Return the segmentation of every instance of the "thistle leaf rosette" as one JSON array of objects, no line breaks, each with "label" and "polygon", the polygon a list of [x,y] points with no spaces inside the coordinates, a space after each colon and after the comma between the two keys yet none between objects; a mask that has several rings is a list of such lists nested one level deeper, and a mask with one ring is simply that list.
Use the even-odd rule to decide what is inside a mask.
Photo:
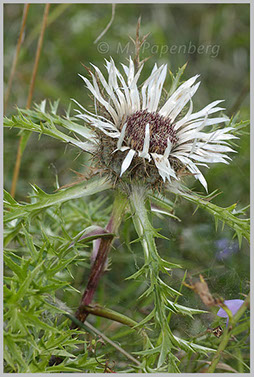
[{"label": "thistle leaf rosette", "polygon": [[[226,153],[235,152],[230,146],[228,141],[237,137],[230,133],[234,127],[217,128],[217,125],[225,123],[229,120],[225,115],[210,118],[210,115],[225,109],[217,105],[223,101],[218,100],[211,103],[198,112],[193,112],[193,104],[192,99],[200,84],[197,80],[199,75],[194,76],[183,83],[164,101],[162,100],[164,83],[167,75],[167,65],[165,64],[159,67],[155,64],[150,76],[138,87],[138,83],[143,65],[135,72],[133,60],[129,58],[129,66],[122,64],[124,74],[117,69],[112,58],[105,65],[108,73],[107,80],[98,67],[92,65],[95,71],[93,74],[89,69],[92,81],[80,75],[94,99],[95,113],[91,113],[75,100],[81,110],[77,110],[77,117],[89,124],[94,132],[91,142],[96,149],[95,155],[98,163],[115,177],[125,179],[143,179],[152,186],[166,181],[171,184],[179,180],[183,175],[192,174],[207,189],[207,182],[200,170],[200,166],[208,167],[207,164],[220,162],[228,164],[231,159]],[[213,125],[213,130],[209,129]]]}]

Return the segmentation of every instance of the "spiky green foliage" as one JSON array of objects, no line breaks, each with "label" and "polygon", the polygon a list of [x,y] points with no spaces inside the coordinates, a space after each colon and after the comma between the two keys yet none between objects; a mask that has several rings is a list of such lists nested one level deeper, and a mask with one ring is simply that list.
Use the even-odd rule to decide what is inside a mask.
[{"label": "spiky green foliage", "polygon": [[60,204],[71,199],[88,196],[95,193],[103,191],[111,187],[110,183],[104,178],[98,179],[96,178],[88,182],[83,181],[70,187],[59,190],[57,193],[51,194],[46,193],[36,185],[32,185],[33,192],[31,196],[32,200],[32,203],[26,204],[21,204],[14,200],[8,192],[4,191],[4,196],[5,208],[7,209],[4,221],[6,222],[20,218],[24,218],[29,216],[30,218],[39,213],[44,209],[51,206]]},{"label": "spiky green foliage", "polygon": [[[11,225],[6,230],[6,236],[5,240],[6,248],[4,256],[6,271],[4,290],[5,303],[4,316],[5,372],[26,373],[61,372],[98,372],[103,370],[94,357],[90,357],[87,348],[88,342],[84,331],[78,332],[70,329],[68,321],[63,321],[62,310],[53,305],[56,292],[66,290],[73,294],[76,290],[71,286],[72,278],[70,268],[73,263],[83,265],[85,257],[68,246],[65,237],[48,237],[44,230],[41,236],[31,234],[28,226],[21,225],[18,235],[10,237],[10,233],[15,226]],[[50,362],[52,355],[62,358],[61,366],[51,365]],[[32,228],[39,228],[39,222],[37,218]],[[19,244],[18,254],[14,247],[14,241]]]},{"label": "spiky green foliage", "polygon": [[[95,215],[103,204],[101,200],[97,204],[94,200],[88,207],[84,199],[76,199],[82,195],[96,192],[92,189],[96,186],[94,179],[87,183],[84,190],[84,183],[73,187],[61,190],[57,193],[50,195],[35,187],[31,197],[34,203],[30,204],[18,204],[10,195],[6,193],[6,223],[4,244],[6,248],[5,257],[6,273],[5,286],[5,302],[6,339],[7,351],[6,356],[7,370],[27,372],[40,371],[54,371],[61,370],[60,366],[48,366],[51,355],[64,357],[63,365],[64,371],[96,371],[100,366],[95,364],[82,364],[83,369],[79,369],[79,358],[84,362],[84,357],[76,353],[76,347],[80,344],[87,344],[82,340],[71,337],[72,331],[68,329],[68,323],[61,320],[63,309],[58,305],[54,305],[54,297],[63,291],[78,295],[77,291],[71,285],[73,277],[72,271],[75,265],[81,265],[86,262],[88,254],[81,250],[94,239],[106,236],[100,233],[89,237],[94,228]],[[166,311],[189,316],[204,313],[204,311],[190,308],[170,301],[169,297],[173,297],[180,294],[164,282],[159,276],[160,272],[168,274],[171,268],[180,268],[180,266],[166,261],[159,257],[158,253],[150,248],[154,243],[154,237],[160,237],[159,233],[149,224],[147,208],[145,206],[141,212],[137,211],[133,219],[135,225],[145,223],[145,233],[142,226],[138,237],[144,246],[148,242],[151,254],[145,256],[145,265],[131,278],[149,278],[151,285],[141,296],[146,297],[153,296],[155,291],[155,307],[150,314],[135,324],[136,331],[154,321],[158,324],[162,320],[161,329],[166,332],[160,345],[154,345],[148,337],[144,344],[144,350],[138,352],[143,358],[142,369],[147,370],[163,370],[166,359],[171,358],[177,362],[172,353],[172,346],[168,348],[169,344],[179,347],[188,352],[208,353],[213,352],[212,348],[200,346],[188,341],[176,338],[171,332],[167,324]],[[35,350],[27,359],[27,351],[22,345],[21,337],[17,337],[20,328],[23,336],[28,333]],[[88,216],[83,230],[79,232],[69,224],[67,230],[64,225],[70,221],[74,223],[79,221],[79,213],[83,216],[86,211]],[[54,347],[49,348],[49,353],[39,347],[48,344],[49,339],[55,339]],[[17,359],[11,361],[10,353],[16,351]],[[38,238],[37,231],[42,226],[42,236]],[[179,367],[174,363],[171,369],[177,371]],[[114,318],[125,318],[116,313]],[[79,200],[80,204],[76,207],[75,200]],[[99,191],[104,190],[103,182]],[[56,321],[62,325],[56,327]],[[49,227],[52,229],[49,236]],[[82,234],[84,239],[79,240]],[[48,227],[43,227],[44,222]],[[57,234],[52,236],[52,231]],[[67,339],[72,339],[69,344]],[[19,246],[16,250],[16,242]],[[89,236],[84,238],[85,233]],[[136,197],[138,203],[140,198]],[[39,341],[39,345],[34,345]]]},{"label": "spiky green foliage", "polygon": [[[73,332],[68,327],[69,323],[63,320],[63,309],[54,303],[54,297],[59,296],[59,292],[77,295],[77,304],[79,294],[75,287],[76,266],[83,265],[88,266],[87,257],[91,242],[96,239],[111,236],[103,233],[103,228],[106,224],[104,215],[98,225],[97,210],[103,215],[102,208],[108,197],[95,199],[87,206],[91,196],[113,188],[107,178],[95,176],[50,194],[46,193],[37,186],[33,185],[29,203],[19,203],[6,192],[4,198],[6,210],[4,220],[6,225],[4,244],[6,248],[5,261],[7,272],[5,289],[6,309],[5,315],[7,352],[5,358],[7,371],[44,371],[48,372],[59,371],[100,371],[102,367],[98,360],[88,355],[86,337],[72,337]],[[169,281],[172,269],[182,269],[179,264],[170,262],[162,258],[157,251],[155,239],[167,239],[152,224],[152,212],[161,217],[166,215],[174,221],[182,221],[176,214],[179,203],[174,202],[162,195],[147,192],[142,186],[132,188],[129,198],[130,212],[126,219],[131,216],[138,238],[129,241],[128,249],[140,241],[144,252],[144,263],[138,270],[126,279],[131,288],[131,280],[141,286],[145,284],[139,296],[139,300],[152,304],[150,312],[135,322],[123,313],[103,309],[111,319],[127,324],[131,322],[136,324],[128,331],[141,332],[146,331],[143,341],[139,338],[140,348],[132,353],[140,357],[142,362],[130,366],[130,371],[156,372],[180,372],[180,361],[175,355],[180,348],[186,356],[193,354],[209,357],[215,350],[209,342],[200,343],[174,335],[169,324],[172,315],[193,318],[207,311],[189,307],[181,303],[181,287],[177,288],[164,280],[166,276]],[[77,134],[89,139],[89,130],[78,125],[68,116],[62,117],[56,114],[58,103],[52,104],[49,113],[45,108],[45,101],[39,106],[35,106],[35,110],[18,110],[18,115],[5,120],[5,126],[17,127],[26,132],[33,131],[54,137],[63,142],[78,146]],[[185,189],[179,193],[186,199],[214,216],[216,224],[220,221],[233,229],[241,244],[242,236],[249,240],[249,220],[244,218],[246,208],[236,211],[236,204],[224,209],[211,202],[215,193],[205,196],[195,194]],[[19,326],[22,330],[22,336],[28,333],[33,345],[30,351],[24,348],[22,339],[18,331]],[[50,355],[58,356],[63,358],[61,366],[49,366]],[[41,350],[52,338],[55,342],[53,346]],[[75,134],[75,138],[66,134],[66,130]],[[151,325],[157,335],[150,335]],[[38,238],[38,229],[42,231],[42,239]],[[174,80],[179,81],[181,70]],[[11,352],[15,352],[16,358],[11,358]],[[106,206],[106,213],[109,214],[110,206]],[[49,218],[52,229],[49,233]],[[246,331],[246,325],[240,332]],[[65,133],[60,131],[64,127]]]},{"label": "spiky green foliage", "polygon": [[211,198],[216,195],[216,191],[206,196],[203,196],[192,193],[191,194],[185,193],[181,193],[179,194],[189,201],[197,205],[196,211],[199,207],[204,209],[210,213],[214,218],[216,229],[220,220],[222,224],[222,228],[226,224],[233,229],[238,238],[239,244],[241,246],[243,236],[249,243],[250,239],[250,218],[241,218],[240,216],[244,216],[246,217],[246,213],[249,208],[249,206],[241,209],[237,209],[237,202],[226,208],[221,207],[211,202]]},{"label": "spiky green foliage", "polygon": [[[4,127],[13,127],[18,128],[24,131],[35,132],[55,138],[62,142],[81,147],[85,144],[86,150],[90,150],[88,145],[85,141],[81,141],[76,137],[80,136],[86,140],[91,138],[91,131],[87,128],[76,123],[69,115],[70,109],[67,111],[65,117],[58,115],[57,112],[59,101],[55,101],[53,104],[49,102],[49,111],[46,111],[46,99],[38,105],[36,103],[33,110],[17,108],[18,115],[13,115],[11,119],[4,118]],[[66,134],[61,131],[61,127],[65,129],[69,134],[74,132],[76,136],[75,138]]]},{"label": "spiky green foliage", "polygon": [[[181,268],[180,266],[163,260],[158,253],[154,239],[162,236],[153,227],[150,218],[150,205],[143,186],[133,186],[130,198],[130,203],[133,215],[133,222],[144,252],[144,266],[135,274],[131,278],[139,278],[143,275],[148,281],[148,287],[139,298],[153,296],[154,308],[139,325],[140,326],[153,320],[156,326],[160,328],[160,334],[156,346],[150,346],[150,349],[143,351],[139,354],[150,356],[158,355],[156,370],[162,371],[166,360],[169,365],[167,371],[173,373],[179,372],[178,365],[179,361],[174,355],[173,350],[177,348],[181,348],[186,352],[197,352],[206,353],[215,351],[205,347],[199,347],[192,343],[179,338],[173,335],[168,323],[168,314],[173,312],[182,315],[191,315],[203,312],[172,303],[169,299],[170,296],[176,298],[182,294],[174,289],[168,284],[166,284],[160,276],[160,274],[166,274],[170,275],[171,268]],[[148,357],[148,366],[151,367],[157,358],[152,357],[152,361]]]}]

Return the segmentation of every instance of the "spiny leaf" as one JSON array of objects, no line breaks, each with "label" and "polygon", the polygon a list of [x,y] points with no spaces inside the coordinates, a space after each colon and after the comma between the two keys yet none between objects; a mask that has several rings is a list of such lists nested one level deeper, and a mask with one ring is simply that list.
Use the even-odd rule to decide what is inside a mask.
[{"label": "spiny leaf", "polygon": [[143,275],[145,270],[148,270],[148,266],[147,265],[143,265],[140,269],[133,274],[129,276],[126,278],[125,279],[125,280],[136,279],[141,276]]},{"label": "spiny leaf", "polygon": [[194,313],[195,314],[199,314],[208,313],[207,311],[198,309],[190,308],[173,302],[168,299],[167,300],[167,306],[169,310],[182,315],[187,315],[193,318]]},{"label": "spiny leaf", "polygon": [[11,210],[5,213],[4,221],[6,222],[22,217],[26,217],[36,212],[44,209],[54,205],[60,204],[66,201],[84,196],[88,196],[111,188],[111,184],[104,178],[94,178],[89,181],[83,182],[67,188],[60,190],[56,193],[52,194],[47,194],[41,190],[36,189],[37,194],[35,203],[19,205],[13,204],[9,201],[7,207]]},{"label": "spiny leaf", "polygon": [[23,280],[26,276],[26,274],[24,270],[16,263],[13,260],[13,259],[6,255],[4,257],[4,261],[6,265],[7,266],[9,267],[11,271],[13,271],[19,278]]},{"label": "spiny leaf", "polygon": [[157,365],[157,369],[158,368],[163,365],[163,364],[165,361],[168,354],[171,353],[172,345],[171,341],[167,333],[168,332],[162,332],[162,342],[160,346],[160,353]]},{"label": "spiny leaf", "polygon": [[42,265],[46,262],[43,260],[42,262],[33,269],[33,271],[28,271],[27,277],[25,279],[21,285],[19,289],[13,298],[14,301],[16,302],[22,299],[29,288],[30,285],[36,275],[41,269]]},{"label": "spiny leaf", "polygon": [[182,294],[168,285],[164,282],[163,281],[162,279],[158,278],[158,282],[167,296],[168,293],[171,296],[176,296],[174,295],[181,296],[182,296]]},{"label": "spiny leaf", "polygon": [[[217,230],[218,222],[219,220],[227,225],[233,229],[238,237],[239,245],[241,244],[242,237],[245,237],[249,243],[250,239],[250,219],[244,219],[237,217],[235,213],[237,213],[236,208],[236,203],[228,207],[224,208],[217,205],[208,200],[207,201],[208,197],[204,197],[193,193],[181,192],[179,194],[191,202],[206,210],[214,216],[216,230]],[[237,212],[242,214],[242,211],[238,211]]]},{"label": "spiny leaf", "polygon": [[144,325],[145,324],[153,318],[155,313],[155,309],[153,309],[146,317],[135,326],[132,328],[137,328]]},{"label": "spiny leaf", "polygon": [[211,352],[216,352],[216,350],[212,348],[207,347],[196,344],[192,342],[190,342],[186,340],[184,340],[176,336],[174,336],[177,341],[184,347],[187,352],[190,351],[195,352],[202,353],[206,355]]},{"label": "spiny leaf", "polygon": [[[35,105],[35,110],[25,109],[18,109],[18,115],[14,116],[10,119],[4,117],[4,127],[15,127],[25,131],[24,143],[23,150],[31,132],[35,132],[47,135],[66,143],[69,143],[86,151],[90,152],[94,152],[96,143],[93,132],[86,127],[74,122],[71,118],[64,118],[56,114],[56,105],[51,106],[51,112],[46,112],[46,103],[45,99],[40,105]],[[76,139],[64,133],[57,129],[56,125],[63,127],[69,131],[76,133]],[[79,141],[77,135],[82,136],[87,141]]]},{"label": "spiny leaf", "polygon": [[12,360],[18,362],[22,367],[26,368],[26,364],[23,357],[22,352],[19,346],[16,344],[15,343],[10,335],[6,334],[5,334],[4,338],[5,346],[7,346],[12,356],[11,355]]},{"label": "spiny leaf", "polygon": [[176,75],[174,76],[172,72],[169,69],[169,71],[172,81],[171,87],[169,92],[168,97],[175,91],[180,84],[180,79],[184,72],[187,65],[187,63],[186,63],[181,67],[179,68]]}]

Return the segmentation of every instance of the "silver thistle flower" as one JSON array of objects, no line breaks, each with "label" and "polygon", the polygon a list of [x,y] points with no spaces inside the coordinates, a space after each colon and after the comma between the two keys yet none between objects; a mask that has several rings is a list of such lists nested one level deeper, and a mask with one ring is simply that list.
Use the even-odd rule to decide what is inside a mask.
[{"label": "silver thistle flower", "polygon": [[[171,96],[161,105],[162,92],[167,72],[167,64],[159,67],[155,64],[150,76],[143,83],[139,89],[137,84],[143,65],[135,73],[133,60],[129,58],[129,66],[122,64],[125,76],[120,73],[111,57],[111,61],[106,61],[106,68],[108,72],[108,81],[94,64],[95,74],[91,73],[92,83],[86,78],[80,75],[94,98],[95,106],[95,115],[85,109],[76,101],[83,111],[76,110],[78,113],[77,117],[81,118],[94,129],[94,136],[91,141],[90,153],[92,149],[95,154],[99,152],[101,164],[107,166],[111,163],[111,168],[118,176],[123,178],[136,171],[136,177],[147,174],[151,181],[161,180],[171,182],[180,179],[183,171],[187,171],[200,181],[207,191],[207,183],[198,166],[208,167],[206,163],[215,163],[220,162],[228,164],[229,156],[225,153],[234,151],[228,144],[228,140],[238,138],[229,133],[234,127],[221,128],[214,131],[204,132],[207,127],[219,124],[229,120],[226,116],[209,118],[209,115],[225,109],[217,106],[222,100],[214,101],[198,112],[193,113],[193,107],[192,98],[201,83],[195,83],[199,75],[194,76],[179,86]],[[189,102],[189,108],[185,115],[181,116],[182,111]],[[105,112],[98,115],[97,106]],[[157,174],[156,179],[151,180],[151,174]]]}]

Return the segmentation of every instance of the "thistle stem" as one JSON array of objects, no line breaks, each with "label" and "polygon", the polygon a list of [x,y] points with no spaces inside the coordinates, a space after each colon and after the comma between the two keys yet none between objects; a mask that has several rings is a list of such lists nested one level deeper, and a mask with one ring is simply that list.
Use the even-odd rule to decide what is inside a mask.
[{"label": "thistle stem", "polygon": [[[86,309],[86,306],[91,304],[94,295],[100,279],[104,271],[105,264],[113,241],[113,235],[112,237],[106,238],[101,239],[100,244],[96,258],[92,266],[90,274],[87,285],[81,300],[79,307],[76,312],[75,316],[79,321],[84,322],[86,319],[89,313]],[[110,233],[116,234],[121,223],[122,218],[127,202],[126,197],[123,196],[123,194],[117,193],[114,201],[112,213],[108,224],[106,230]],[[72,323],[72,327],[76,327],[74,323]]]},{"label": "thistle stem", "polygon": [[[166,314],[165,289],[169,288],[160,278],[159,274],[162,267],[162,260],[159,255],[156,248],[155,237],[159,235],[153,227],[149,218],[150,216],[150,209],[146,191],[142,186],[132,186],[132,192],[129,198],[130,204],[132,210],[134,226],[143,246],[145,263],[145,270],[150,282],[150,286],[146,294],[152,294],[154,298],[154,319],[159,327],[161,328],[162,336],[160,347],[161,347],[160,355],[158,360],[157,367],[158,369],[164,363],[167,356],[170,361],[170,372],[176,372],[178,369],[175,363],[177,360],[171,352],[173,345],[179,346],[169,327]],[[156,360],[152,355],[151,361],[152,363]]]},{"label": "thistle stem", "polygon": [[141,240],[142,245],[144,252],[145,265],[149,266],[148,267],[150,282],[154,289],[155,305],[159,311],[160,321],[164,322],[166,318],[164,314],[165,314],[165,310],[161,306],[160,294],[158,290],[157,278],[159,277],[159,270],[160,258],[158,254],[154,238],[155,236],[155,229],[153,228],[148,215],[148,204],[146,194],[143,188],[137,186],[133,188],[132,193],[130,196],[130,202],[132,210],[133,216],[133,222],[137,233]]}]

